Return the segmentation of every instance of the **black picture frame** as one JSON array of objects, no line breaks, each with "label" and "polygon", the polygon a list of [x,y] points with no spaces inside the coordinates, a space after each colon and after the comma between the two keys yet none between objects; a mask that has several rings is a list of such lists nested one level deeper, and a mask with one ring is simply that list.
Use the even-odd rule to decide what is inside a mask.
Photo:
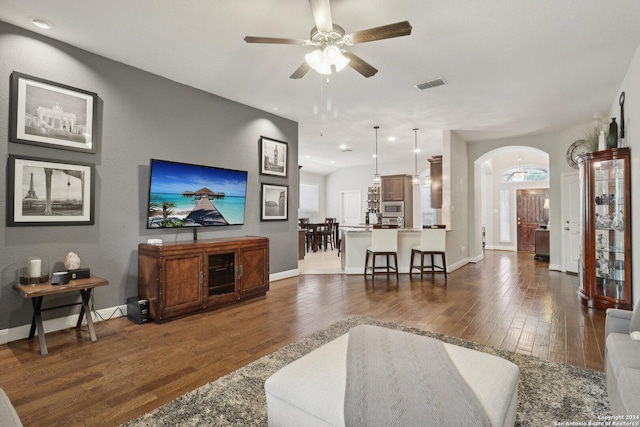
[{"label": "black picture frame", "polygon": [[281,177],[287,177],[288,171],[288,143],[263,136],[260,136],[260,174]]},{"label": "black picture frame", "polygon": [[10,141],[13,142],[90,153],[96,153],[97,129],[97,94],[84,90],[17,72],[13,72],[11,76],[10,93]]},{"label": "black picture frame", "polygon": [[95,165],[88,163],[54,160],[50,159],[10,155],[8,160],[7,171],[7,226],[89,225],[94,225],[95,187]]},{"label": "black picture frame", "polygon": [[289,202],[288,191],[288,185],[282,185],[261,183],[261,221],[288,221],[288,206]]}]

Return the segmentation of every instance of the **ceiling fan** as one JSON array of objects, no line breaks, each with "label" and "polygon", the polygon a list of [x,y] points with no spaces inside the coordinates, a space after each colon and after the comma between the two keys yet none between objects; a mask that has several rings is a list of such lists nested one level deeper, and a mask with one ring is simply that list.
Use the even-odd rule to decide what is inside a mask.
[{"label": "ceiling fan", "polygon": [[309,0],[315,24],[308,40],[284,38],[258,37],[248,36],[243,39],[248,43],[289,44],[308,46],[317,46],[315,50],[305,55],[305,62],[289,77],[293,79],[300,79],[312,68],[321,74],[330,74],[334,71],[338,72],[348,65],[368,79],[379,71],[374,67],[353,53],[342,49],[342,47],[356,44],[385,39],[410,35],[412,28],[409,22],[405,21],[345,34],[343,27],[333,24],[332,20],[329,0]]}]

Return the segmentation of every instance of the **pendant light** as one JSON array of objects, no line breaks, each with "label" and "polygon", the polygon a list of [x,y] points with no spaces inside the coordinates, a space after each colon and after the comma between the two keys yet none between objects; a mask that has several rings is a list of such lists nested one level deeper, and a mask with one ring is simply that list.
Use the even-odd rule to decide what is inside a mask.
[{"label": "pendant light", "polygon": [[373,182],[375,186],[379,186],[381,183],[381,178],[378,172],[378,132],[379,126],[375,125],[377,126],[374,126],[375,132],[375,172]]},{"label": "pendant light", "polygon": [[413,182],[412,180],[413,185],[418,185],[421,183],[420,182],[417,170],[417,157],[418,153],[417,140],[417,134],[418,128],[414,128],[413,130],[415,135],[414,152],[414,157],[415,167],[414,171]]}]

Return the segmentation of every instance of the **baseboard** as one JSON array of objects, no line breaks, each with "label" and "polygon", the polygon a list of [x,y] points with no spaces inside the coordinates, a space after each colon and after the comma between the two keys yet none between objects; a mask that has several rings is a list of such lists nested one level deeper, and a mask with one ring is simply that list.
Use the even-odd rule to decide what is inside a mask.
[{"label": "baseboard", "polygon": [[296,268],[296,269],[270,274],[269,278],[270,282],[286,279],[291,277],[295,277],[300,275],[299,269]]},{"label": "baseboard", "polygon": [[[70,316],[46,320],[43,323],[44,329],[47,333],[75,327],[77,323],[79,314],[74,314]],[[31,325],[29,324],[0,330],[0,345],[13,341],[28,338]],[[95,323],[113,318],[126,316],[127,304],[118,306],[96,310],[92,314],[92,318]]]},{"label": "baseboard", "polygon": [[469,258],[469,262],[474,264],[479,262],[483,260],[484,258],[484,253],[481,253],[481,254],[475,257]]},{"label": "baseboard", "polygon": [[561,265],[553,264],[549,264],[549,270],[560,271],[562,272],[563,270]]},{"label": "baseboard", "polygon": [[486,244],[485,249],[490,250],[495,250],[510,251],[514,252],[516,251],[516,247],[512,246],[499,246],[491,245],[487,245]]},{"label": "baseboard", "polygon": [[469,263],[470,262],[469,258],[465,258],[455,263],[450,265],[448,263],[447,268],[447,273],[450,273],[456,270]]},{"label": "baseboard", "polygon": [[[447,273],[450,273],[456,270],[469,263],[469,259],[465,258],[465,259],[459,261],[453,264],[447,264]],[[344,273],[348,275],[363,275],[363,268],[359,267],[357,268],[353,267],[347,269]],[[410,267],[407,266],[403,267],[401,266],[399,269],[399,274],[410,274]],[[419,270],[414,270],[414,274],[419,274]]]}]

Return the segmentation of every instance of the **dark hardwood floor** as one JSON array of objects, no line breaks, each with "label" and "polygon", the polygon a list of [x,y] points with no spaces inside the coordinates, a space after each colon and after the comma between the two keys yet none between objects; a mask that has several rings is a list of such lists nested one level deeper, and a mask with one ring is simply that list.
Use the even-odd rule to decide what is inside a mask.
[{"label": "dark hardwood floor", "polygon": [[517,352],[597,370],[603,370],[604,311],[583,308],[576,295],[578,277],[548,270],[548,263],[533,261],[533,254],[487,251],[483,262],[468,265],[450,274],[446,286],[443,277],[401,275],[398,288],[395,280],[378,277],[365,281],[362,276],[326,275],[307,275],[271,283],[267,297],[162,324],[137,325],[122,317],[96,324],[97,342],[90,344],[86,327],[79,331],[72,329],[47,334],[48,356],[40,356],[37,342],[22,340],[0,346],[0,385],[12,400],[25,426],[114,426],[140,415],[319,329],[352,315],[363,315],[442,333]]}]

